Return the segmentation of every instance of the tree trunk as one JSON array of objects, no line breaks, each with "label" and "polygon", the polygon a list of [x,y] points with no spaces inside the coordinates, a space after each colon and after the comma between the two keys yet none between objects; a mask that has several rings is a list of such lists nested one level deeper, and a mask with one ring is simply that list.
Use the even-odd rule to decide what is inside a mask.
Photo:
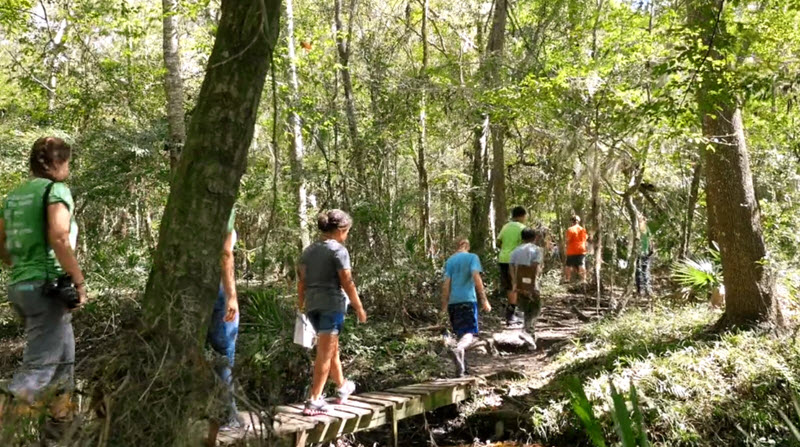
[{"label": "tree trunk", "polygon": [[427,140],[427,124],[426,109],[429,54],[427,26],[428,22],[429,4],[428,0],[423,0],[423,11],[421,29],[422,51],[422,65],[420,71],[420,87],[419,126],[418,157],[417,163],[419,182],[420,206],[420,216],[419,237],[421,238],[426,256],[430,256],[430,206],[430,192],[426,162]]},{"label": "tree trunk", "polygon": [[167,111],[168,137],[166,145],[169,152],[171,173],[175,171],[186,136],[184,108],[184,97],[181,70],[180,48],[178,32],[178,19],[177,14],[178,0],[162,0],[163,16],[163,55],[166,71],[164,79],[167,102],[166,107]]},{"label": "tree trunk", "polygon": [[629,238],[628,251],[627,255],[628,269],[625,282],[624,293],[627,296],[631,286],[635,282],[636,269],[636,265],[639,253],[639,247],[641,243],[641,233],[639,225],[639,212],[633,200],[633,193],[635,190],[628,189],[623,197],[623,203],[628,215],[631,232]]},{"label": "tree trunk", "polygon": [[334,22],[335,37],[342,81],[345,97],[345,109],[347,118],[349,134],[353,151],[353,157],[356,167],[356,179],[363,185],[365,177],[364,169],[365,165],[358,135],[358,131],[355,106],[355,102],[349,63],[351,52],[352,30],[352,21],[355,10],[356,0],[350,0],[350,14],[348,20],[348,27],[346,31],[343,29],[343,25],[341,17],[341,0],[334,0],[335,9]]},{"label": "tree trunk", "polygon": [[696,204],[698,199],[699,189],[702,171],[702,160],[698,160],[694,168],[688,199],[685,218],[682,227],[681,243],[679,251],[679,258],[687,258],[691,239],[691,237]]},{"label": "tree trunk", "polygon": [[474,138],[472,164],[470,198],[471,205],[470,216],[470,240],[472,251],[481,256],[485,255],[488,229],[488,214],[486,208],[489,199],[486,193],[486,177],[484,160],[487,150],[487,142],[489,134],[489,116],[484,114],[482,124],[474,129]]},{"label": "tree trunk", "polygon": [[301,120],[297,111],[300,104],[300,98],[297,74],[294,35],[293,0],[285,0],[286,8],[287,34],[287,45],[289,68],[289,79],[291,90],[291,97],[292,103],[289,115],[289,127],[291,138],[291,152],[290,156],[292,180],[296,204],[297,221],[300,236],[299,241],[301,248],[307,247],[310,243],[310,237],[307,212],[307,188],[303,171],[304,146],[303,141]]},{"label": "tree trunk", "polygon": [[[492,164],[493,202],[495,214],[495,227],[499,229],[505,224],[508,218],[507,212],[505,178],[505,165],[504,148],[506,124],[495,118],[491,122],[492,148]],[[488,84],[493,88],[499,87],[502,82],[500,69],[503,62],[503,57],[508,6],[508,0],[496,0],[494,13],[487,51],[488,71]]]},{"label": "tree trunk", "polygon": [[[490,115],[483,113],[481,123],[474,131],[471,204],[470,240],[474,252],[482,256],[485,252],[486,240],[489,230],[489,214],[492,208],[492,199],[494,199],[495,220],[494,227],[502,227],[507,219],[505,192],[505,172],[504,147],[505,125],[501,123],[490,122]],[[492,26],[489,36],[485,57],[481,60],[481,71],[484,75],[484,87],[489,88],[497,87],[500,82],[500,68],[502,61],[507,13],[507,0],[497,0],[493,8]],[[484,170],[490,167],[484,168],[488,152],[488,138],[492,135],[492,158],[491,173],[488,184]]]},{"label": "tree trunk", "polygon": [[[602,256],[603,248],[603,228],[602,201],[600,196],[601,184],[601,171],[600,149],[598,141],[597,128],[594,129],[592,156],[591,175],[591,193],[590,218],[591,226],[589,227],[590,239],[593,249],[594,254],[593,259],[593,272],[596,282],[596,297],[599,303],[602,288],[601,281]],[[595,115],[595,126],[599,125]]]},{"label": "tree trunk", "polygon": [[775,284],[767,264],[767,252],[762,233],[760,212],[755,198],[742,117],[735,85],[731,85],[730,67],[726,66],[720,47],[731,50],[735,48],[735,37],[728,33],[723,16],[724,0],[692,0],[689,7],[689,23],[701,37],[708,48],[696,94],[703,130],[707,145],[702,155],[706,178],[707,210],[710,224],[715,233],[720,247],[726,294],[726,310],[717,327],[745,326],[764,322],[780,327],[783,321],[775,294]]},{"label": "tree trunk", "polygon": [[[189,439],[189,419],[198,420],[209,407],[213,394],[210,369],[203,359],[202,349],[220,281],[220,257],[228,220],[239,188],[240,178],[244,172],[266,74],[279,31],[280,0],[223,0],[216,38],[206,73],[189,126],[184,151],[176,169],[161,224],[158,244],[143,300],[144,330],[138,331],[147,345],[133,342],[128,349],[133,353],[125,373],[130,379],[115,394],[115,414],[124,414],[111,420],[109,445],[147,445],[157,438],[159,445],[170,446],[180,445]],[[136,430],[131,429],[130,420],[136,421]]]},{"label": "tree trunk", "polygon": [[46,49],[46,55],[44,62],[48,69],[47,89],[48,93],[48,112],[53,112],[55,108],[55,103],[57,96],[58,75],[61,65],[61,58],[60,56],[63,51],[64,40],[68,24],[67,19],[62,19],[58,24],[54,35],[53,33],[52,38],[48,43]]}]

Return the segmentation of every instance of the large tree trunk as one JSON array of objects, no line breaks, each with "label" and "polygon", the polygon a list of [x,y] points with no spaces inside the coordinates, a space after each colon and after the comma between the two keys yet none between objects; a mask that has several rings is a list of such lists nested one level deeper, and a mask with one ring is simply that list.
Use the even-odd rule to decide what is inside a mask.
[{"label": "large tree trunk", "polygon": [[688,197],[686,213],[682,227],[681,244],[679,250],[679,258],[687,258],[690,244],[696,204],[698,199],[699,189],[702,171],[702,160],[699,160],[696,164],[694,169]]},{"label": "large tree trunk", "polygon": [[[504,146],[506,130],[506,124],[494,118],[491,123],[492,147],[492,164],[493,202],[495,214],[495,227],[499,229],[505,224],[508,218],[506,199],[505,174],[506,169],[505,165]],[[501,86],[501,69],[503,58],[508,7],[508,0],[496,0],[493,21],[487,49],[488,73],[488,84],[495,88]]]},{"label": "large tree trunk", "polygon": [[419,182],[420,206],[420,214],[419,237],[421,238],[426,256],[430,256],[430,206],[430,190],[426,162],[427,140],[427,127],[426,104],[427,96],[429,52],[427,26],[428,22],[429,4],[428,0],[423,0],[423,11],[421,29],[422,51],[422,65],[420,71],[420,88],[419,125],[418,158],[417,163]]},{"label": "large tree trunk", "polygon": [[310,237],[307,212],[307,188],[303,171],[304,144],[303,144],[301,120],[297,111],[300,104],[300,98],[297,74],[294,34],[293,0],[285,0],[286,6],[287,36],[287,47],[289,63],[289,73],[292,103],[289,116],[289,127],[291,138],[291,152],[290,156],[292,180],[296,204],[297,221],[300,236],[299,241],[302,249],[310,245]]},{"label": "large tree trunk", "polygon": [[724,0],[692,0],[689,7],[689,22],[710,49],[706,51],[707,56],[696,94],[704,135],[708,144],[702,155],[705,168],[708,218],[720,246],[726,294],[726,309],[718,327],[743,326],[764,322],[779,326],[783,323],[774,288],[774,280],[766,264],[767,252],[762,234],[760,211],[755,198],[741,112],[735,88],[731,83],[730,68],[726,66],[720,47],[732,50],[736,42],[734,37],[727,32],[724,17]]},{"label": "large tree trunk", "polygon": [[164,79],[167,102],[166,107],[167,111],[168,137],[166,144],[170,158],[170,166],[172,173],[176,169],[179,157],[186,137],[184,107],[184,96],[181,69],[180,49],[178,31],[178,21],[177,12],[178,0],[162,0],[163,18],[163,55],[166,71]]},{"label": "large tree trunk", "polygon": [[487,151],[487,142],[489,135],[489,116],[484,114],[482,123],[474,129],[474,136],[472,160],[470,199],[471,204],[470,217],[470,240],[472,251],[481,256],[485,255],[488,229],[488,213],[486,208],[489,198],[486,192],[486,175],[484,162]]},{"label": "large tree trunk", "polygon": [[335,6],[334,17],[335,37],[342,81],[345,97],[345,108],[351,145],[353,150],[353,157],[356,167],[356,178],[362,185],[365,180],[365,174],[364,170],[365,166],[361,145],[359,139],[354,95],[349,64],[351,52],[352,30],[352,23],[355,10],[356,0],[350,0],[350,7],[347,30],[345,32],[341,17],[341,0],[335,0],[334,5]]},{"label": "large tree trunk", "polygon": [[[127,373],[133,375],[133,380],[125,381],[134,404],[124,407],[130,413],[112,420],[110,445],[146,445],[157,439],[160,445],[171,446],[186,443],[189,418],[199,418],[201,411],[207,411],[212,392],[201,380],[204,373],[202,349],[220,281],[220,257],[228,219],[238,191],[240,179],[244,171],[266,74],[279,31],[280,0],[223,0],[216,38],[206,73],[189,126],[184,150],[175,173],[161,224],[158,245],[143,300],[145,331],[141,331],[149,346],[130,346],[131,351],[140,355],[132,361]],[[157,353],[158,358],[150,359],[146,352]],[[117,401],[115,410],[119,411],[124,402]],[[130,420],[136,421],[137,429],[131,429]],[[146,364],[152,365],[153,371],[147,370]]]},{"label": "large tree trunk", "polygon": [[[502,227],[507,219],[507,213],[505,199],[505,173],[504,146],[505,124],[492,122],[488,114],[481,114],[481,124],[474,130],[471,205],[470,239],[473,251],[481,255],[485,254],[486,240],[489,230],[489,213],[492,208],[492,199],[494,199],[495,219],[495,227]],[[494,13],[485,56],[481,61],[481,71],[484,76],[484,86],[488,88],[497,87],[500,81],[500,74],[507,16],[507,0],[497,0],[494,6]],[[488,137],[492,136],[492,156],[491,174],[488,180],[485,172],[485,162],[488,155]]]}]

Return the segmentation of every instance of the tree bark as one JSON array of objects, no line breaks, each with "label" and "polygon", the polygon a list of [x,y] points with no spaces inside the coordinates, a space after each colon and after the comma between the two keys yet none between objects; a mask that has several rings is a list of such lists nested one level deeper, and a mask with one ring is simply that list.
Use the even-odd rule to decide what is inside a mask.
[{"label": "tree bark", "polygon": [[762,233],[760,212],[755,197],[739,101],[736,95],[736,88],[721,49],[734,50],[735,38],[727,32],[724,17],[724,0],[694,0],[689,3],[689,23],[701,37],[707,49],[699,70],[703,70],[696,93],[699,112],[702,120],[703,133],[707,143],[702,155],[706,178],[707,210],[710,224],[715,231],[720,248],[726,293],[726,310],[717,328],[767,323],[779,327],[784,324],[775,294],[775,283],[767,264],[767,252]]},{"label": "tree bark", "polygon": [[419,131],[417,168],[418,168],[420,203],[420,215],[419,236],[422,242],[426,256],[431,256],[430,247],[430,217],[431,197],[426,162],[427,140],[427,123],[426,108],[428,77],[429,53],[427,24],[428,26],[429,0],[422,0],[423,6],[423,11],[421,27],[422,55],[422,64],[419,76],[420,80]]},{"label": "tree bark", "polygon": [[[157,352],[163,366],[153,371],[141,370],[129,386],[140,401],[125,409],[133,413],[126,417],[137,421],[137,430],[130,430],[123,417],[111,421],[112,445],[143,445],[144,440],[158,439],[161,446],[179,445],[187,439],[188,420],[207,408],[213,393],[200,380],[204,373],[202,349],[220,281],[220,257],[228,221],[239,187],[240,178],[244,172],[266,74],[279,31],[280,0],[223,0],[216,38],[206,73],[188,129],[186,144],[174,176],[160,228],[158,244],[143,300],[143,308],[145,329],[140,337],[147,339],[149,352]],[[148,390],[160,377],[171,377],[169,372],[182,380],[156,384],[152,393]],[[145,359],[134,359],[128,371],[140,369]],[[164,411],[168,411],[171,416],[165,428]],[[133,352],[144,349],[140,346],[130,346]]]},{"label": "tree bark", "polygon": [[362,185],[365,179],[364,170],[365,165],[361,145],[359,139],[354,95],[349,63],[351,52],[352,30],[352,22],[356,4],[356,0],[350,0],[350,12],[347,30],[343,30],[343,25],[341,17],[341,0],[334,0],[334,23],[335,37],[342,81],[345,98],[345,109],[347,118],[349,134],[353,151],[353,157],[356,167],[356,178]]},{"label": "tree bark", "polygon": [[600,196],[601,182],[600,183],[601,175],[600,148],[597,139],[597,130],[595,129],[593,149],[591,173],[592,177],[591,188],[591,198],[590,219],[591,225],[589,231],[594,254],[593,261],[593,270],[596,282],[596,297],[599,303],[602,288],[601,281],[601,276],[603,245],[602,231],[603,229],[602,201]]},{"label": "tree bark", "polygon": [[192,324],[192,332],[199,342],[203,341],[211,304],[215,299],[219,283],[219,254],[222,248],[226,224],[238,191],[239,181],[246,167],[246,161],[269,61],[278,35],[280,0],[256,1],[223,0],[217,35],[207,71],[190,125],[184,152],[179,163],[161,223],[158,248],[144,298],[145,310],[156,326],[165,325],[164,311],[171,303],[187,309],[178,320]]},{"label": "tree bark", "polygon": [[186,136],[185,124],[183,84],[181,74],[180,46],[178,32],[179,27],[177,14],[178,0],[162,0],[163,18],[163,55],[166,71],[164,79],[165,87],[168,130],[168,137],[166,145],[169,152],[171,173],[175,171]]},{"label": "tree bark", "polygon": [[[499,229],[505,224],[508,218],[506,201],[504,144],[506,131],[506,124],[496,118],[491,121],[492,147],[492,167],[493,199],[495,214],[495,227]],[[496,0],[493,20],[487,50],[488,72],[488,84],[494,88],[499,87],[502,81],[500,68],[503,62],[503,57],[508,7],[508,0]]]},{"label": "tree bark", "polygon": [[698,200],[699,188],[702,171],[702,160],[698,160],[694,167],[693,174],[688,197],[686,213],[682,227],[681,244],[679,250],[679,258],[686,258],[688,255],[697,200]]},{"label": "tree bark", "polygon": [[287,34],[287,45],[289,68],[289,80],[291,91],[291,104],[289,116],[289,127],[291,138],[291,149],[290,158],[293,188],[296,204],[297,223],[299,228],[299,242],[302,249],[310,245],[310,236],[307,211],[307,187],[303,170],[304,147],[301,120],[297,110],[300,104],[300,97],[296,65],[296,60],[294,36],[293,0],[285,0],[286,8]]},{"label": "tree bark", "polygon": [[486,191],[486,177],[484,160],[487,150],[487,142],[489,134],[489,115],[483,115],[483,122],[474,129],[470,198],[471,205],[470,214],[470,240],[472,251],[481,256],[485,255],[488,230],[488,219],[487,204],[489,200]]},{"label": "tree bark", "polygon": [[[474,130],[471,203],[470,240],[473,251],[483,256],[486,246],[486,240],[489,230],[489,213],[492,207],[492,199],[494,199],[495,219],[495,227],[502,227],[507,219],[505,192],[505,170],[504,147],[505,125],[499,122],[490,121],[489,114],[481,113],[481,122]],[[484,87],[493,88],[499,84],[507,16],[507,0],[497,0],[493,8],[492,25],[487,44],[486,54],[481,61],[481,71],[484,75]],[[492,157],[491,174],[488,180],[485,173],[484,162],[488,156],[488,139],[491,134],[492,140]]]}]

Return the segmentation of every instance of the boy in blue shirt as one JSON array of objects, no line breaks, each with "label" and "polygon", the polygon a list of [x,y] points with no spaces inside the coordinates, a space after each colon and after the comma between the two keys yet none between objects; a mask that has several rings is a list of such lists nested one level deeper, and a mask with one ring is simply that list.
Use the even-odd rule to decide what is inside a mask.
[{"label": "boy in blue shirt", "polygon": [[487,312],[492,310],[486,296],[481,276],[482,268],[478,256],[469,252],[470,246],[469,241],[465,239],[458,239],[456,246],[456,252],[445,262],[444,281],[442,291],[442,313],[447,312],[454,332],[458,341],[452,352],[458,376],[462,376],[466,373],[465,352],[473,344],[474,336],[479,333],[478,320],[478,297],[480,297],[483,310]]}]

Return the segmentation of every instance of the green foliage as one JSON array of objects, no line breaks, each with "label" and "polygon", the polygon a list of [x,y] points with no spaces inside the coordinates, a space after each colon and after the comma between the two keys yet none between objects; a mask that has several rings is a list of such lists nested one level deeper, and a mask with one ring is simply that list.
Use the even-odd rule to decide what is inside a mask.
[{"label": "green foliage", "polygon": [[591,403],[586,396],[585,392],[579,378],[572,377],[567,380],[567,386],[571,397],[570,400],[573,411],[582,423],[589,438],[595,447],[605,447],[606,445],[603,435],[602,427],[594,415],[594,410]]},{"label": "green foliage", "polygon": [[[650,447],[643,416],[639,407],[639,399],[633,382],[630,383],[630,402],[632,406],[632,413],[629,413],[625,397],[618,392],[613,382],[609,382],[610,391],[613,404],[612,416],[617,434],[623,447]],[[587,398],[582,385],[577,377],[572,377],[567,380],[567,385],[573,410],[580,420],[589,438],[595,447],[605,447],[606,443],[603,436],[602,426],[595,417],[591,402]]]},{"label": "green foliage", "polygon": [[[560,355],[552,367],[553,380],[543,388],[534,387],[526,404],[530,406],[530,417],[538,436],[554,445],[575,443],[575,439],[586,439],[588,433],[582,421],[570,407],[575,395],[572,385],[575,376],[583,378],[586,400],[591,403],[597,423],[607,435],[613,431],[616,407],[611,396],[611,383],[620,388],[622,384],[633,383],[642,423],[646,425],[648,441],[655,445],[690,445],[700,447],[723,445],[757,446],[772,445],[797,445],[777,409],[792,408],[791,394],[799,390],[800,350],[789,334],[779,336],[758,330],[727,333],[719,335],[706,332],[720,314],[703,305],[631,311],[617,319],[609,319],[589,325],[575,344]],[[629,409],[634,430],[640,425],[633,404],[634,389],[628,389]]]},{"label": "green foliage", "polygon": [[690,295],[704,297],[708,295],[715,288],[720,286],[723,282],[721,265],[718,260],[705,259],[695,260],[686,258],[674,262],[671,268],[671,278],[682,288],[684,296]]}]

